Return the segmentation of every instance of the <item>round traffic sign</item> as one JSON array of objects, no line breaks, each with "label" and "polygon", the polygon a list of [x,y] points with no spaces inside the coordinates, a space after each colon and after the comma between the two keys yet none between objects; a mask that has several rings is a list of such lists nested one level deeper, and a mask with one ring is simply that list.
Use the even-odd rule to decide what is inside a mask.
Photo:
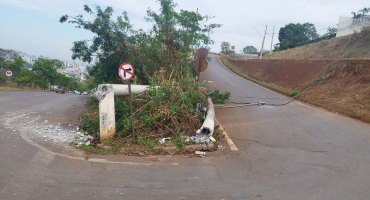
[{"label": "round traffic sign", "polygon": [[4,73],[4,75],[8,77],[12,77],[14,75],[12,71],[10,70],[5,70]]},{"label": "round traffic sign", "polygon": [[207,57],[208,53],[208,49],[204,48],[201,48],[197,49],[197,50],[196,54],[197,58],[201,59],[205,59]]},{"label": "round traffic sign", "polygon": [[128,62],[126,62],[121,64],[118,71],[120,78],[124,80],[124,81],[128,81],[132,79],[134,75],[134,68],[132,64]]}]

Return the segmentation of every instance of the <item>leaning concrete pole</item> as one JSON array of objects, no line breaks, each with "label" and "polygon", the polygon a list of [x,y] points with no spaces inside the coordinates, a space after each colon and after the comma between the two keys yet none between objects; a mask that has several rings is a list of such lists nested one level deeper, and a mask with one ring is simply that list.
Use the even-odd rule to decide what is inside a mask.
[{"label": "leaning concrete pole", "polygon": [[209,140],[209,139],[212,135],[214,130],[214,124],[215,112],[211,97],[207,97],[208,106],[207,113],[206,117],[201,128],[196,131],[196,135],[199,137],[204,137]]},{"label": "leaning concrete pole", "polygon": [[114,136],[116,133],[115,118],[114,97],[114,93],[115,92],[111,91],[106,94],[104,99],[103,100],[99,102],[99,114],[100,134],[100,139],[101,141],[109,138]]},{"label": "leaning concrete pole", "polygon": [[266,34],[267,28],[267,24],[266,26],[265,33],[263,38],[262,45],[260,52],[259,59],[262,59],[262,55],[264,44]]},{"label": "leaning concrete pole", "polygon": [[[116,133],[115,118],[114,97],[119,96],[128,95],[129,93],[128,89],[128,85],[116,84],[101,84],[94,90],[90,96],[95,98],[99,100],[99,114],[100,136],[100,141],[110,138],[114,137]],[[131,85],[131,92],[139,94],[145,92],[149,86],[147,85]]]}]

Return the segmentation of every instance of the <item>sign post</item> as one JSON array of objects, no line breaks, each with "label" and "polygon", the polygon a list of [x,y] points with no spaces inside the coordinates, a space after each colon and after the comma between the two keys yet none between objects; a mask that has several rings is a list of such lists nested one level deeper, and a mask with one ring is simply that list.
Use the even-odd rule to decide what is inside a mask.
[{"label": "sign post", "polygon": [[197,59],[195,61],[195,68],[198,74],[197,81],[199,83],[200,76],[200,72],[202,72],[206,70],[207,68],[207,64],[208,64],[206,60],[208,54],[208,50],[204,48],[199,48],[196,53]]},{"label": "sign post", "polygon": [[[4,75],[8,77],[9,80],[14,74],[11,70],[5,70],[4,73]],[[6,82],[6,86],[8,86],[8,79]]]},{"label": "sign post", "polygon": [[133,78],[134,74],[134,68],[132,64],[128,62],[124,62],[126,63],[122,63],[119,68],[119,75],[121,78],[123,80],[128,82],[129,99],[130,109],[131,120],[132,132],[133,138],[135,138],[134,125],[134,120],[132,104],[131,86],[131,84],[130,80]]}]

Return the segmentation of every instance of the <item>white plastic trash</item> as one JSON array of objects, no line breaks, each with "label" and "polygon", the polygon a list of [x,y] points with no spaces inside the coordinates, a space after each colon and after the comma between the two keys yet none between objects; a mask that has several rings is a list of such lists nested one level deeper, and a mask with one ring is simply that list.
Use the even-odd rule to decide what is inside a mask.
[{"label": "white plastic trash", "polygon": [[195,151],[195,154],[198,155],[206,155],[206,152],[202,151]]}]

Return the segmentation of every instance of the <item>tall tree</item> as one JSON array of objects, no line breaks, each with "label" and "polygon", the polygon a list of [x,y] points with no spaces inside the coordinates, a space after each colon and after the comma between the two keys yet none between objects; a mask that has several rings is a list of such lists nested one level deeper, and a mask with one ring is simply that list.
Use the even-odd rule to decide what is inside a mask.
[{"label": "tall tree", "polygon": [[138,30],[133,30],[127,15],[125,12],[115,20],[111,19],[113,12],[113,7],[108,7],[103,10],[97,5],[94,13],[86,4],[83,9],[95,18],[92,20],[86,20],[80,15],[73,17],[65,15],[60,18],[60,22],[62,23],[70,19],[70,23],[76,24],[78,28],[83,28],[97,35],[91,40],[91,46],[86,40],[74,42],[73,53],[73,59],[78,58],[91,63],[91,56],[98,53],[99,62],[95,63],[89,71],[90,75],[94,77],[96,83],[112,82],[111,83],[122,82],[117,75],[117,68],[123,62],[131,62],[135,67],[135,76],[140,83],[148,83],[151,78],[158,71],[162,68],[164,74],[173,78],[181,76],[185,74],[189,74],[192,69],[189,58],[195,46],[211,44],[214,42],[208,38],[214,28],[220,27],[219,24],[204,24],[212,17],[207,16],[203,16],[197,13],[181,10],[179,14],[174,9],[177,5],[171,0],[157,0],[160,4],[160,9],[158,13],[150,9],[147,10],[147,15],[146,20],[153,23],[152,29],[148,31]]},{"label": "tall tree", "polygon": [[1,56],[0,57],[0,73],[3,73],[6,67],[6,65],[5,58]]},{"label": "tall tree", "polygon": [[279,37],[278,35],[279,41],[279,47],[281,50],[285,50],[287,49],[296,47],[298,44],[303,43],[309,41],[309,39],[305,33],[305,29],[303,25],[298,23],[296,24],[290,23],[284,27],[280,28],[279,33]]},{"label": "tall tree", "polygon": [[256,53],[257,52],[257,48],[253,46],[247,46],[243,48],[243,52],[247,54],[250,53]]},{"label": "tall tree", "polygon": [[353,15],[352,19],[352,23],[354,24],[358,23],[360,18],[361,18],[361,14],[357,14],[356,12],[351,12],[352,16]]},{"label": "tall tree", "polygon": [[[131,32],[132,25],[131,25],[126,12],[123,12],[122,15],[117,17],[116,21],[112,20],[113,8],[109,7],[103,10],[98,6],[95,7],[95,13],[86,5],[84,5],[84,10],[89,14],[93,16],[94,20],[85,20],[82,15],[72,16],[65,15],[60,18],[61,23],[68,21],[70,23],[75,24],[77,28],[83,28],[97,35],[91,39],[80,40],[73,43],[72,52],[72,59],[79,59],[85,62],[91,62],[93,56],[97,56],[99,60],[99,64],[93,66],[93,68],[90,72],[96,76],[99,83],[111,82],[116,83],[121,81],[117,75],[117,67],[124,61],[131,61],[129,58],[134,47],[128,43],[128,33]],[[137,77],[141,75],[140,68],[135,68]]]},{"label": "tall tree", "polygon": [[171,0],[159,0],[160,6],[159,12],[155,12],[149,8],[147,11],[147,15],[146,20],[153,23],[153,27],[149,34],[152,42],[144,44],[141,42],[146,40],[139,40],[140,44],[139,54],[141,59],[141,63],[146,66],[151,65],[152,62],[147,62],[144,55],[149,55],[149,57],[162,58],[157,61],[157,67],[154,68],[144,67],[149,76],[155,71],[157,71],[162,68],[165,71],[172,77],[182,77],[194,71],[191,62],[189,62],[189,54],[193,55],[193,60],[195,50],[201,46],[206,47],[214,42],[209,36],[215,28],[218,28],[222,25],[213,23],[207,24],[208,20],[214,18],[211,16],[201,16],[198,12],[182,10],[178,13],[174,10],[177,5]]},{"label": "tall tree", "polygon": [[230,50],[230,43],[228,42],[221,42],[221,51],[224,53],[228,53]]},{"label": "tall tree", "polygon": [[337,28],[331,27],[329,26],[327,30],[327,34],[330,35],[332,35],[337,33]]},{"label": "tall tree", "polygon": [[77,80],[71,77],[67,77],[66,75],[59,73],[57,73],[55,79],[54,84],[56,85],[65,87],[66,90],[68,90],[75,84],[73,83],[78,81]]},{"label": "tall tree", "polygon": [[320,37],[317,32],[315,27],[314,24],[310,23],[306,22],[308,23],[304,23],[303,25],[304,29],[304,34],[310,39],[308,40],[313,40],[318,38]]},{"label": "tall tree", "polygon": [[24,63],[25,63],[22,58],[18,57],[15,57],[13,61],[12,62],[8,62],[6,65],[6,67],[8,70],[12,70],[13,74],[13,78],[17,78],[20,74],[20,72],[24,67]]},{"label": "tall tree", "polygon": [[58,69],[62,68],[63,64],[63,62],[55,59],[50,59],[42,57],[39,57],[35,62],[33,66],[32,70],[35,74],[38,80],[37,84],[43,89],[45,90],[47,88],[48,84],[54,85],[56,78],[58,75],[57,69]]},{"label": "tall tree", "polygon": [[4,76],[4,72],[6,69],[6,65],[5,58],[1,56],[0,57],[0,82],[5,82],[6,78],[7,79],[5,75]]},{"label": "tall tree", "polygon": [[28,84],[30,88],[31,86],[31,84],[34,80],[35,76],[33,72],[25,68],[22,68],[19,74],[16,79],[16,81],[18,85],[20,84],[24,86],[27,84]]},{"label": "tall tree", "polygon": [[358,15],[359,13],[361,17],[363,17],[369,12],[368,8],[365,7],[365,8],[359,10],[358,13]]}]

